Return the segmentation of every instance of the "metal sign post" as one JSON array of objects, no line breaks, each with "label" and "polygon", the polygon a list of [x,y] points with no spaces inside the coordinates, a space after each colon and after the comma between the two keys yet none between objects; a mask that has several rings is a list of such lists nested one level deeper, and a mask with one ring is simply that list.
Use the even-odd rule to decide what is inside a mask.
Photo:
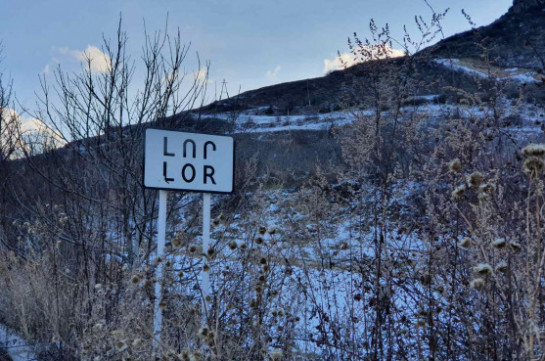
[{"label": "metal sign post", "polygon": [[202,294],[202,313],[203,324],[207,321],[208,304],[211,299],[210,273],[209,258],[211,193],[232,193],[234,184],[234,141],[232,137],[156,129],[146,129],[145,138],[144,171],[144,188],[160,189],[159,196],[158,238],[156,261],[157,265],[155,280],[155,295],[153,333],[155,338],[153,344],[154,351],[157,351],[161,340],[162,312],[160,305],[162,296],[162,281],[164,266],[163,260],[165,243],[166,227],[167,190],[179,190],[203,192],[203,222],[202,255],[203,267],[200,273],[200,287]]},{"label": "metal sign post", "polygon": [[164,263],[164,259],[163,261],[166,233],[166,224],[167,202],[167,191],[161,190],[159,192],[159,199],[158,230],[158,235],[156,261],[157,265],[155,277],[155,291],[154,314],[154,320],[153,324],[154,330],[153,350],[157,350],[161,337],[162,311],[160,304],[162,296],[162,283],[161,285]]},{"label": "metal sign post", "polygon": [[[202,321],[203,325],[206,325],[208,313],[207,305],[210,301],[211,290],[209,273],[210,269],[208,263],[208,256],[210,237],[210,220],[211,198],[210,193],[203,193],[203,225],[202,244],[203,254],[202,258],[203,262],[203,266],[201,270],[201,290],[203,299],[202,300]],[[205,266],[209,267],[205,271]]]}]

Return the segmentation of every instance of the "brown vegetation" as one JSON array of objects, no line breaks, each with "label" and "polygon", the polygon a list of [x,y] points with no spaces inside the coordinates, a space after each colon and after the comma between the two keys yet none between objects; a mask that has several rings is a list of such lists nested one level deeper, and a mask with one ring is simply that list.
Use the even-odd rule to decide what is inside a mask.
[{"label": "brown vegetation", "polygon": [[[62,97],[55,102],[46,83],[38,116],[51,127],[44,135],[68,141],[63,149],[51,149],[52,142],[23,142],[18,128],[4,126],[18,119],[1,117],[0,130],[13,129],[1,144],[0,283],[0,321],[43,346],[43,357],[73,360],[152,360],[154,356],[170,360],[534,360],[545,358],[545,254],[543,218],[545,145],[518,136],[505,122],[518,114],[518,105],[505,102],[505,84],[491,73],[488,79],[476,80],[486,96],[457,89],[456,84],[446,84],[447,91],[457,95],[456,111],[442,116],[439,122],[411,102],[428,84],[416,66],[428,56],[418,51],[440,33],[440,14],[428,24],[419,19],[420,39],[405,38],[406,57],[396,60],[399,66],[382,68],[383,62],[371,62],[391,45],[389,31],[370,24],[371,40],[353,39],[353,54],[372,61],[362,70],[368,74],[346,100],[346,108],[356,100],[366,111],[353,107],[354,123],[326,132],[296,133],[272,147],[280,139],[268,134],[262,143],[243,135],[245,161],[237,163],[236,192],[231,196],[217,196],[213,211],[213,247],[202,264],[198,197],[182,193],[170,193],[166,257],[155,261],[156,192],[142,189],[142,133],[148,123],[162,117],[177,127],[185,120],[169,116],[192,107],[200,98],[203,86],[196,78],[186,93],[178,76],[187,51],[176,38],[147,39],[143,58],[148,77],[135,100],[128,97],[132,63],[124,52],[126,37],[120,30],[116,43],[104,47],[113,62],[110,73],[69,75],[59,72],[54,87]],[[164,313],[162,335],[157,356],[152,351],[153,286],[156,263],[164,264],[163,294],[159,304]],[[212,275],[213,291],[204,325],[198,275],[203,268]],[[0,86],[0,107],[10,107],[9,87]],[[296,165],[299,171],[282,171],[282,164]],[[9,160],[17,149],[26,157]],[[474,104],[482,108],[478,115],[469,111]]]}]

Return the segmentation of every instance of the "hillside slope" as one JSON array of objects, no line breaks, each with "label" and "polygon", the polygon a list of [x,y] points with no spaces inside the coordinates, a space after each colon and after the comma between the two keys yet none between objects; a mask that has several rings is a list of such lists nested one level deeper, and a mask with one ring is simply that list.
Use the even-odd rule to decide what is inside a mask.
[{"label": "hillside slope", "polygon": [[[434,45],[415,54],[412,59],[400,58],[375,61],[358,65],[320,77],[278,84],[248,91],[230,99],[218,101],[204,108],[204,112],[221,112],[262,107],[277,114],[288,114],[309,111],[328,111],[358,104],[359,99],[370,94],[367,84],[377,70],[384,74],[399,72],[409,61],[413,68],[412,73],[418,73],[421,86],[415,88],[412,97],[446,93],[445,87],[459,87],[468,92],[478,92],[484,77],[499,78],[507,81],[512,80],[512,92],[525,83],[540,83],[542,78],[536,71],[544,68],[545,52],[545,2],[541,0],[516,0],[507,13],[491,24],[470,30],[447,38]],[[544,96],[536,88],[528,89],[534,99]],[[444,59],[454,59],[455,64],[448,64]]]},{"label": "hillside slope", "polygon": [[537,69],[542,69],[545,58],[545,0],[516,0],[507,13],[490,25],[481,27],[452,36],[440,42],[425,51],[435,57],[446,57],[450,56],[476,58],[480,58],[483,53],[483,47],[489,51],[489,55],[492,62],[502,67],[521,67]]}]

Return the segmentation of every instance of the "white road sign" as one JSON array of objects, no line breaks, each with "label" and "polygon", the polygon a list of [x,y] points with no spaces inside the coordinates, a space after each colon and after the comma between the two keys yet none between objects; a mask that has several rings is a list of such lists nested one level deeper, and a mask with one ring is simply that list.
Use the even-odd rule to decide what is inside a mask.
[{"label": "white road sign", "polygon": [[147,129],[145,137],[144,178],[144,187],[168,190],[183,190],[207,192],[229,193],[233,191],[234,151],[234,141],[232,137],[154,129]]}]

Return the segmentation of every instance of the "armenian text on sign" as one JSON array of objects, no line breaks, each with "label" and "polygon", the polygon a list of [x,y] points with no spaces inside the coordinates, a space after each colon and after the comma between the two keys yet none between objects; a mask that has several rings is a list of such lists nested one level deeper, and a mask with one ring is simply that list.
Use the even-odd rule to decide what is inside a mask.
[{"label": "armenian text on sign", "polygon": [[148,188],[229,193],[233,191],[234,151],[234,142],[232,137],[156,129],[147,129],[145,139],[144,176],[144,186]]}]

